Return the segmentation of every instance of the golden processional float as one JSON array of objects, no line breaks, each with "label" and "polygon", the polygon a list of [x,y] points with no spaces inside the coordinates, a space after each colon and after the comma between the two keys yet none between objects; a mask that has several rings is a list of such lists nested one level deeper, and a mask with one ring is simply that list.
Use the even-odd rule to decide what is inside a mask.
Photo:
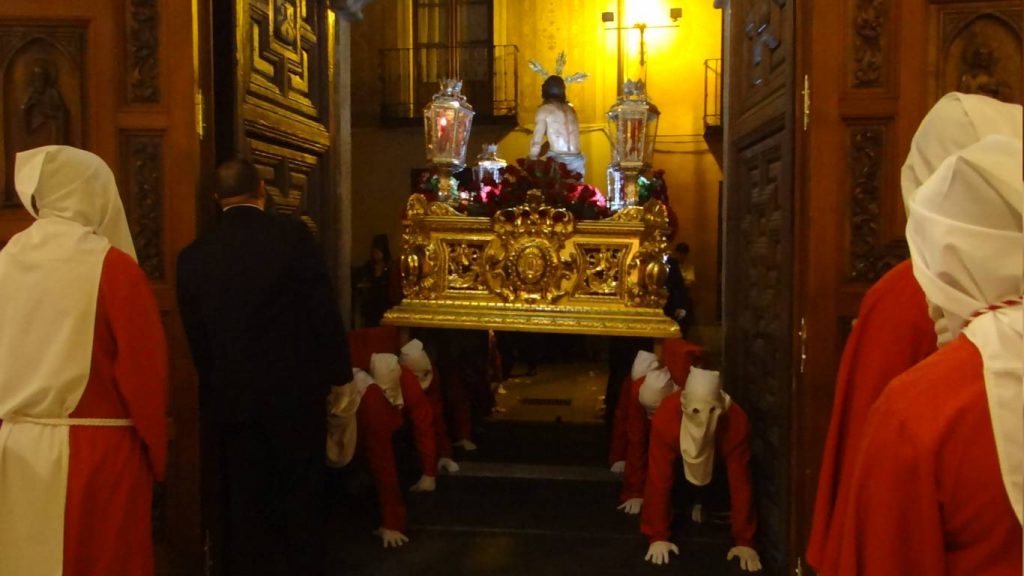
[{"label": "golden processional float", "polygon": [[383,323],[403,327],[482,329],[661,338],[679,337],[678,325],[663,313],[666,291],[669,221],[666,205],[655,197],[644,200],[643,185],[651,182],[638,176],[652,156],[658,111],[646,98],[642,83],[629,83],[608,115],[615,142],[614,159],[608,170],[609,196],[606,204],[601,194],[555,160],[522,160],[508,167],[497,157],[495,145],[486,146],[474,171],[478,189],[460,191],[452,174],[463,168],[473,112],[460,92],[461,83],[447,80],[424,112],[428,157],[437,171],[408,200],[404,216],[400,260],[404,301],[386,312]]}]

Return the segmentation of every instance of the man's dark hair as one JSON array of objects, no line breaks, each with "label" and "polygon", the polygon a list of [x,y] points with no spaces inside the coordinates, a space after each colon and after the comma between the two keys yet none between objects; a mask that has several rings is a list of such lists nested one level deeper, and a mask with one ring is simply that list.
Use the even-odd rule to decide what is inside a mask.
[{"label": "man's dark hair", "polygon": [[219,165],[216,170],[215,179],[215,192],[218,198],[223,199],[246,195],[255,196],[258,192],[261,180],[257,169],[251,161],[243,158],[235,158]]},{"label": "man's dark hair", "polygon": [[690,251],[689,245],[685,242],[679,242],[675,247],[675,252],[686,255],[688,255]]},{"label": "man's dark hair", "polygon": [[551,100],[564,103],[567,101],[566,94],[566,85],[563,79],[559,76],[555,75],[551,75],[542,83],[542,98],[546,101]]}]

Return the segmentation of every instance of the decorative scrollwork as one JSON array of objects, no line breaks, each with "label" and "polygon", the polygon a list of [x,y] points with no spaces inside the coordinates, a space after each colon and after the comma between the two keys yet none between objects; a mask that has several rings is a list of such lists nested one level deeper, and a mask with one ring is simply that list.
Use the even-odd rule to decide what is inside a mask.
[{"label": "decorative scrollwork", "polygon": [[432,274],[436,257],[436,251],[430,242],[429,235],[417,217],[427,214],[428,206],[426,198],[420,194],[413,194],[407,202],[405,228],[402,239],[402,255],[400,262],[403,290],[407,297],[428,299],[432,297],[435,281]]},{"label": "decorative scrollwork", "polygon": [[883,61],[882,48],[885,20],[887,9],[884,0],[858,0],[855,7],[854,20],[855,39],[854,44],[854,72],[855,86],[860,88],[879,86],[883,73]]},{"label": "decorative scrollwork", "polygon": [[127,4],[128,17],[127,32],[129,58],[128,83],[128,102],[133,103],[150,104],[159,102],[160,98],[158,66],[158,9],[156,0],[131,0]]},{"label": "decorative scrollwork", "polygon": [[640,248],[630,261],[627,273],[631,278],[627,290],[629,301],[632,306],[659,307],[663,305],[667,297],[665,286],[668,268],[664,260],[668,245],[665,233],[668,229],[668,216],[666,207],[661,202],[652,199],[643,208],[642,221],[644,225],[644,231],[641,238]]},{"label": "decorative scrollwork", "polygon": [[492,220],[494,235],[484,254],[485,279],[489,290],[507,302],[522,302],[527,304],[556,302],[568,294],[563,284],[574,278],[579,268],[578,258],[574,251],[562,257],[566,239],[574,232],[575,222],[571,213],[564,209],[557,209],[542,205],[540,191],[533,190],[529,193],[527,205],[499,211]]},{"label": "decorative scrollwork", "polygon": [[873,282],[879,278],[889,269],[907,256],[906,244],[879,245],[878,225],[881,213],[882,165],[885,127],[876,125],[856,128],[851,131],[851,153],[850,162],[853,187],[850,218],[851,233],[850,242],[851,259],[849,277],[853,281]]}]

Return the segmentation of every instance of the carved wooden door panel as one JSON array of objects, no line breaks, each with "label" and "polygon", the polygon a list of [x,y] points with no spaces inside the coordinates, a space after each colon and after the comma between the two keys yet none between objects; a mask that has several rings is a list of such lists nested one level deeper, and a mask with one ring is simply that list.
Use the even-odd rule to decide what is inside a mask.
[{"label": "carved wooden door panel", "polygon": [[799,237],[808,239],[802,257],[797,314],[806,324],[805,370],[795,400],[794,532],[800,554],[805,547],[840,354],[865,291],[892,266],[909,256],[904,235],[906,221],[898,176],[919,121],[939,97],[952,90],[987,93],[1008,101],[1021,102],[1022,9],[1019,0],[981,1],[916,0],[897,2],[890,0],[816,0],[812,20],[802,26],[810,102],[806,133],[801,131],[803,148]]},{"label": "carved wooden door panel", "polygon": [[726,329],[725,387],[749,413],[753,428],[752,464],[759,529],[758,542],[769,573],[780,573],[786,567],[788,551],[790,436],[789,426],[793,356],[792,299],[794,248],[793,148],[794,2],[785,0],[737,0],[731,3],[729,80],[730,86],[729,123],[727,129],[726,253],[724,322]]},{"label": "carved wooden door panel", "polygon": [[[198,175],[198,136],[193,112],[192,15],[190,3],[153,0],[47,0],[5,0],[0,3],[0,246],[31,223],[31,216],[21,207],[13,187],[13,158],[17,151],[45,144],[70,144],[99,154],[112,168],[124,203],[141,267],[149,277],[164,321],[170,355],[168,480],[156,488],[154,508],[154,532],[160,573],[200,574],[200,536],[197,399],[190,359],[179,320],[174,293],[174,260],[179,250],[194,237],[195,211],[193,192]],[[173,64],[166,51],[186,47]]]},{"label": "carved wooden door panel", "polygon": [[333,64],[333,13],[328,9],[326,0],[237,0],[213,6],[213,31],[235,29],[235,35],[214,33],[214,81],[217,160],[221,161],[236,155],[246,156],[256,164],[265,182],[275,211],[301,219],[320,235],[325,247],[332,247],[335,239],[332,161],[329,155]]}]

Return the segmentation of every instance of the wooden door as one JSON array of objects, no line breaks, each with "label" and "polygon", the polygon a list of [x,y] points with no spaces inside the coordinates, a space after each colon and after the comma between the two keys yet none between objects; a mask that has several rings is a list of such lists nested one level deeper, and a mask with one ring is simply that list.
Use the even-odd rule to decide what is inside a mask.
[{"label": "wooden door", "polygon": [[194,191],[198,172],[198,136],[195,123],[192,54],[192,15],[190,3],[149,0],[48,0],[5,0],[0,3],[0,187],[0,245],[31,223],[31,217],[20,205],[12,185],[13,158],[16,151],[45,144],[62,143],[85,148],[101,156],[113,169],[126,210],[140,264],[150,279],[167,331],[171,362],[168,480],[157,487],[154,505],[154,534],[161,573],[200,574],[198,435],[196,387],[174,297],[174,261],[179,250],[193,238],[195,217]]},{"label": "wooden door", "polygon": [[[315,231],[328,263],[337,262],[338,240],[338,183],[330,136],[333,125],[334,16],[326,0],[208,0],[201,11],[208,16],[210,45],[210,76],[202,78],[213,94],[212,144],[204,173],[210,173],[217,163],[239,156],[252,159],[266,185],[273,212],[300,219]],[[223,570],[220,503],[225,496],[218,491],[217,456],[204,441],[203,468],[203,502],[206,574],[220,574]],[[202,227],[211,226],[217,217],[208,188],[201,192],[197,202],[203,209]]]},{"label": "wooden door", "polygon": [[794,4],[792,0],[735,0],[731,2],[728,122],[726,136],[727,172],[725,243],[725,386],[749,414],[753,429],[752,464],[761,554],[769,574],[779,574],[786,568],[789,555],[790,404],[793,375],[793,344],[794,198],[793,194]]},{"label": "wooden door", "polygon": [[806,60],[810,102],[807,131],[801,130],[801,205],[798,236],[805,239],[797,301],[798,316],[805,319],[805,372],[797,388],[794,417],[794,536],[798,555],[805,549],[840,354],[866,289],[892,266],[909,256],[904,237],[905,217],[898,176],[919,121],[938,98],[947,91],[987,92],[1009,101],[1021,102],[1021,4],[1019,0],[974,2],[912,0],[893,2],[882,0],[818,0],[813,3],[813,19],[806,22],[801,50]]}]

